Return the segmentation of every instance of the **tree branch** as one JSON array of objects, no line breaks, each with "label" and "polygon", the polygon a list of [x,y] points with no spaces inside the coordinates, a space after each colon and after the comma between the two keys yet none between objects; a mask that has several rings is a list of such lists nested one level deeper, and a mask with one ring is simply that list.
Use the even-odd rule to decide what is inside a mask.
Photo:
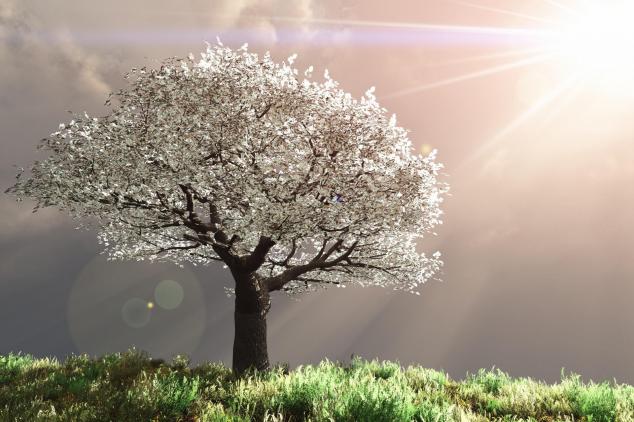
[{"label": "tree branch", "polygon": [[276,244],[270,237],[266,236],[260,236],[259,241],[253,252],[249,255],[243,259],[243,269],[249,272],[255,271],[264,263],[266,256],[272,247]]},{"label": "tree branch", "polygon": [[296,251],[297,247],[296,243],[296,239],[292,239],[292,246],[291,250],[284,260],[279,262],[271,259],[268,259],[268,261],[275,265],[280,266],[286,266],[288,265],[288,261],[293,257]]},{"label": "tree branch", "polygon": [[202,258],[207,259],[223,262],[224,262],[224,260],[218,257],[211,256],[203,254],[197,253],[190,253],[190,255],[198,256]]},{"label": "tree branch", "polygon": [[186,196],[187,206],[187,211],[190,213],[190,219],[193,212],[194,212],[192,195],[188,187],[182,184],[179,184],[179,186]]},{"label": "tree branch", "polygon": [[157,255],[164,252],[172,250],[183,250],[194,249],[199,247],[202,245],[199,243],[197,243],[193,245],[181,246],[174,246],[170,247],[162,248],[157,252],[156,253]]},{"label": "tree branch", "polygon": [[231,268],[234,268],[238,263],[238,257],[229,251],[229,247],[216,243],[211,245],[216,254],[221,257],[224,262]]},{"label": "tree branch", "polygon": [[183,234],[183,238],[187,239],[188,240],[204,244],[205,245],[213,244],[214,243],[212,238],[207,234],[203,233],[197,233],[196,237],[190,234],[187,233]]},{"label": "tree branch", "polygon": [[[218,242],[232,247],[233,243],[240,240],[238,236],[234,235],[229,239],[228,235],[222,230],[220,228],[221,221],[218,210],[215,204],[207,198],[205,198],[200,195],[189,185],[179,184],[179,186],[186,196],[187,204],[189,215],[188,219],[184,221],[185,225],[198,233],[205,233],[210,232],[214,233],[214,239]],[[209,203],[209,223],[204,223],[194,211],[193,202],[194,197],[201,203]]]},{"label": "tree branch", "polygon": [[345,253],[344,253],[338,257],[331,261],[326,261],[324,258],[324,262],[321,266],[321,268],[327,268],[336,265],[341,262],[349,259],[350,254],[351,254],[357,245],[358,244],[358,240],[357,240],[347,249]]},{"label": "tree branch", "polygon": [[401,266],[391,267],[385,268],[370,264],[362,263],[357,262],[355,263],[348,261],[348,263],[344,266],[349,267],[353,267],[368,268],[373,269],[384,272],[398,280],[399,280],[397,276],[393,273],[389,271],[392,270],[402,268]]},{"label": "tree branch", "polygon": [[338,239],[324,254],[319,260],[323,262],[324,262],[331,256],[334,251],[339,249],[339,248],[343,242],[343,240],[342,239]]},{"label": "tree branch", "polygon": [[263,117],[271,108],[272,107],[272,103],[269,103],[261,113],[257,113],[256,111],[256,117],[259,119]]},{"label": "tree branch", "polygon": [[313,259],[315,261],[319,260],[321,257],[324,251],[328,241],[330,240],[330,237],[325,237],[322,243],[322,247],[321,248]]},{"label": "tree branch", "polygon": [[295,266],[290,266],[283,272],[276,276],[267,278],[263,280],[269,291],[279,290],[287,283],[308,272],[321,269],[324,269],[336,266],[349,259],[350,254],[353,252],[359,241],[356,241],[341,255],[330,261],[326,259],[341,245],[343,241],[339,240],[332,246],[327,253],[322,255],[325,248],[326,239],[324,245],[317,255],[311,261],[306,264]]},{"label": "tree branch", "polygon": [[173,227],[178,227],[182,224],[178,221],[176,221],[163,224],[138,225],[119,217],[118,219],[123,223],[135,228],[157,230],[157,229]]},{"label": "tree branch", "polygon": [[[179,184],[179,186],[186,196],[188,217],[184,216],[185,211],[176,209],[172,209],[183,219],[183,224],[195,232],[199,242],[206,244],[211,244],[213,249],[223,260],[228,266],[233,267],[239,263],[237,255],[233,254],[230,250],[234,242],[238,241],[239,237],[235,234],[230,240],[226,233],[220,229],[221,221],[217,207],[208,198],[204,198],[200,195],[189,185]],[[193,202],[194,198],[202,203],[209,202],[209,223],[202,222],[194,210],[194,206]],[[165,206],[164,195],[156,194]],[[206,233],[214,233],[213,238]]]},{"label": "tree branch", "polygon": [[332,284],[340,284],[340,282],[338,281],[330,281],[321,279],[313,278],[301,277],[297,277],[296,280],[301,281],[308,282],[308,281],[317,283]]}]

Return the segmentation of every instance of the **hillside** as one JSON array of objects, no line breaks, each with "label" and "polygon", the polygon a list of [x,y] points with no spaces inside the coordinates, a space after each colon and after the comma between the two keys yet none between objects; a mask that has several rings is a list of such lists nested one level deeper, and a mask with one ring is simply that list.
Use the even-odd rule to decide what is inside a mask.
[{"label": "hillside", "polygon": [[634,388],[628,385],[584,383],[579,375],[562,373],[561,383],[550,385],[525,378],[514,379],[499,370],[485,371],[467,375],[464,381],[454,381],[442,372],[413,366],[402,368],[400,364],[391,362],[365,361],[355,357],[348,366],[326,360],[315,366],[301,366],[288,374],[284,365],[276,365],[273,370],[236,381],[229,368],[217,363],[207,363],[190,369],[187,356],[176,356],[169,362],[151,359],[146,352],[133,350],[94,358],[84,355],[68,357],[62,364],[55,359],[38,359],[18,353],[0,356],[0,421],[283,421],[473,421],[582,421],[601,422],[634,420]]}]

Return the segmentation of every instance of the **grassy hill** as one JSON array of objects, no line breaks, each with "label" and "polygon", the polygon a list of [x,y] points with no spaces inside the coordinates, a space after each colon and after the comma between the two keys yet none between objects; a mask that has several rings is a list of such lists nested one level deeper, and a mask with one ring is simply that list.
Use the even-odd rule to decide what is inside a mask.
[{"label": "grassy hill", "polygon": [[326,360],[315,366],[302,366],[288,373],[285,366],[277,365],[270,372],[250,374],[247,378],[236,380],[230,370],[219,363],[207,363],[191,369],[187,356],[175,356],[170,363],[151,359],[147,353],[133,349],[123,353],[107,354],[97,359],[84,355],[68,357],[62,364],[55,359],[36,359],[29,355],[15,354],[0,356],[0,421],[262,421],[435,421],[634,421],[634,387],[613,383],[583,383],[578,374],[562,375],[561,383],[550,385],[525,378],[513,379],[501,371],[480,371],[459,382],[438,371],[413,366],[403,369],[398,363],[370,361],[353,358],[348,366]]}]

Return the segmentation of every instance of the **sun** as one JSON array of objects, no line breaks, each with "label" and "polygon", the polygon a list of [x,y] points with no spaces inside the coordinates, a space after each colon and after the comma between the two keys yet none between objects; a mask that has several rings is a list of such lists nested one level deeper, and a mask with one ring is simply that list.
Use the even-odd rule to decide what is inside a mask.
[{"label": "sun", "polygon": [[[521,24],[514,26],[468,26],[421,23],[366,22],[346,21],[342,24],[377,25],[391,28],[414,29],[451,37],[452,44],[461,47],[472,46],[494,50],[436,63],[435,67],[468,64],[468,70],[439,80],[432,80],[413,86],[406,87],[381,96],[381,100],[413,95],[422,95],[430,90],[443,88],[506,73],[517,72],[510,80],[516,80],[517,97],[524,107],[462,162],[461,166],[477,163],[501,143],[506,142],[511,134],[537,117],[542,118],[539,128],[550,124],[565,113],[582,113],[590,118],[604,119],[608,115],[620,116],[629,111],[634,103],[634,0],[536,0],[529,2],[517,0],[496,0],[496,6],[491,5],[494,0],[446,0],[458,8],[476,10],[506,19],[510,16]],[[592,137],[598,142],[603,142],[604,137]],[[428,147],[423,145],[421,151]]]},{"label": "sun", "polygon": [[604,0],[599,2],[585,2],[566,16],[560,27],[553,32],[553,46],[557,54],[573,69],[587,80],[616,89],[622,89],[626,84],[631,85],[634,80],[634,26],[632,22],[634,18],[634,0],[622,0],[614,1]]}]

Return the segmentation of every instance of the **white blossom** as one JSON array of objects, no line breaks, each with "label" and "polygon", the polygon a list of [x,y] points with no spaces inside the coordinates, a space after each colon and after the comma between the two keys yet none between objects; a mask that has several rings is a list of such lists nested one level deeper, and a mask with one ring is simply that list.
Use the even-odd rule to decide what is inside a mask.
[{"label": "white blossom", "polygon": [[[166,59],[159,69],[133,69],[127,76],[129,87],[113,95],[118,100],[106,117],[77,116],[41,142],[51,156],[32,165],[30,178],[21,179],[9,190],[18,196],[35,198],[36,207],[57,206],[77,218],[85,217],[99,229],[98,238],[111,259],[164,260],[202,264],[221,259],[214,249],[216,229],[236,238],[229,249],[240,257],[253,252],[261,236],[269,236],[274,242],[257,274],[272,278],[290,267],[309,263],[320,249],[341,241],[340,248],[332,253],[331,261],[351,250],[346,260],[328,268],[316,268],[283,286],[289,295],[334,284],[381,285],[412,292],[418,285],[438,274],[442,265],[439,252],[429,256],[416,252],[416,240],[442,221],[440,205],[447,186],[436,179],[443,166],[435,162],[436,150],[427,156],[413,155],[407,133],[377,102],[371,87],[359,101],[343,91],[325,70],[323,83],[298,79],[292,65],[296,55],[281,63],[273,62],[268,51],[262,58],[243,47],[237,50],[210,44],[197,62],[191,53],[186,59]],[[191,228],[197,220],[206,231]],[[195,196],[190,204],[184,190]],[[216,208],[216,223],[210,205]],[[285,265],[278,265],[290,255]]]}]

